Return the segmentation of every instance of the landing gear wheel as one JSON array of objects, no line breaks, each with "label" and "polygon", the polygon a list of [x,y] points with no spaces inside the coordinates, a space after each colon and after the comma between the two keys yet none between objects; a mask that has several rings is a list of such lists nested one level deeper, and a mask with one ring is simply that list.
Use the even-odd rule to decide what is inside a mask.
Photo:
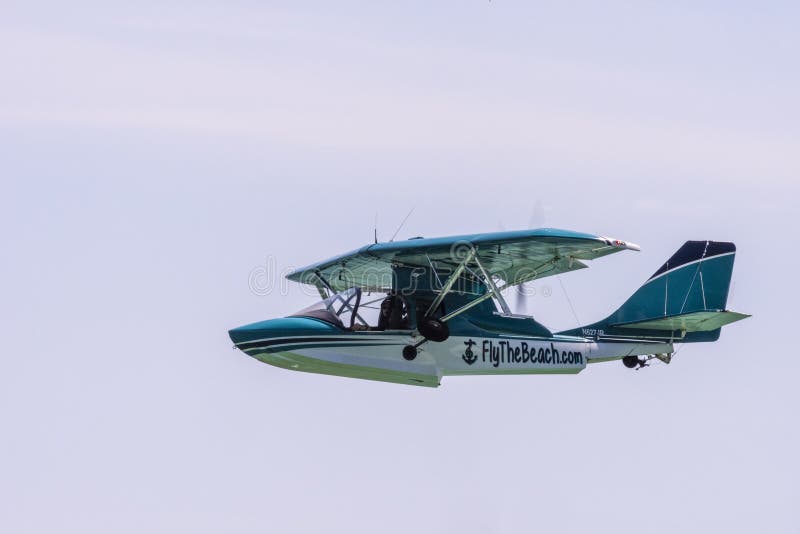
[{"label": "landing gear wheel", "polygon": [[652,356],[648,357],[634,356],[626,356],[621,359],[625,367],[638,370],[642,368],[650,365],[648,361]]},{"label": "landing gear wheel", "polygon": [[442,342],[448,339],[449,335],[449,328],[446,323],[433,318],[425,317],[418,323],[418,329],[420,334],[427,339],[436,342]]},{"label": "landing gear wheel", "polygon": [[414,360],[417,356],[417,348],[412,345],[406,345],[403,349],[402,354],[404,359],[410,361]]},{"label": "landing gear wheel", "polygon": [[622,358],[622,362],[625,367],[632,369],[638,366],[640,361],[638,356],[626,356]]}]

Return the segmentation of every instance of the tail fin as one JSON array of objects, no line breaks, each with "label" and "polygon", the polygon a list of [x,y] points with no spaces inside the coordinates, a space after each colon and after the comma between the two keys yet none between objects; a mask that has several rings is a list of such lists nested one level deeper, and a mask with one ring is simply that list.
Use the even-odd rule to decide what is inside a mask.
[{"label": "tail fin", "polygon": [[725,310],[736,250],[734,243],[709,241],[687,241],[674,255],[641,286],[621,307],[604,320],[581,330],[602,331],[605,336],[619,336],[641,338],[670,338],[677,342],[710,341],[718,339],[721,326],[743,319],[749,316]]}]

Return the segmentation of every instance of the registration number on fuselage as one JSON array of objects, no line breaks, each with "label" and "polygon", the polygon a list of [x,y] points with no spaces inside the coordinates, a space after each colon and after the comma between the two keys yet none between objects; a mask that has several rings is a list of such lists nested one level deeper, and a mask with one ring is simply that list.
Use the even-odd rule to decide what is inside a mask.
[{"label": "registration number on fuselage", "polygon": [[604,334],[604,329],[584,328],[582,330],[582,335],[586,337],[590,337],[603,336]]}]

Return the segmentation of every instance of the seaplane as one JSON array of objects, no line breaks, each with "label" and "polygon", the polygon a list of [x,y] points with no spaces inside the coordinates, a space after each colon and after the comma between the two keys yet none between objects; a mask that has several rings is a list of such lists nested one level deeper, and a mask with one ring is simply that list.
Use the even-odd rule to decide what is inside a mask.
[{"label": "seaplane", "polygon": [[317,288],[320,301],[286,317],[265,320],[228,330],[235,348],[260,361],[283,369],[419,386],[438,387],[445,375],[574,374],[583,371],[589,364],[619,360],[628,368],[639,370],[655,359],[669,364],[677,344],[717,341],[723,326],[750,316],[726,309],[736,249],[732,242],[687,241],[609,317],[581,327],[553,333],[533,316],[513,313],[502,293],[515,286],[587,267],[586,262],[621,251],[640,251],[639,245],[609,237],[556,229],[536,229],[433,238],[417,237],[402,241],[378,242],[288,273],[287,279]]}]

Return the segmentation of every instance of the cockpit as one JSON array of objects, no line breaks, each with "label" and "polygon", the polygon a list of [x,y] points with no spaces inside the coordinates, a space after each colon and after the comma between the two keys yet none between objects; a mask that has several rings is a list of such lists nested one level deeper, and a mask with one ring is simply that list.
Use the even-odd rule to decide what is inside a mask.
[{"label": "cockpit", "polygon": [[393,292],[383,293],[364,294],[361,288],[353,287],[344,291],[332,295],[291,315],[293,317],[308,317],[318,319],[342,328],[357,331],[407,330],[411,328],[411,321],[408,302],[402,295]]}]

